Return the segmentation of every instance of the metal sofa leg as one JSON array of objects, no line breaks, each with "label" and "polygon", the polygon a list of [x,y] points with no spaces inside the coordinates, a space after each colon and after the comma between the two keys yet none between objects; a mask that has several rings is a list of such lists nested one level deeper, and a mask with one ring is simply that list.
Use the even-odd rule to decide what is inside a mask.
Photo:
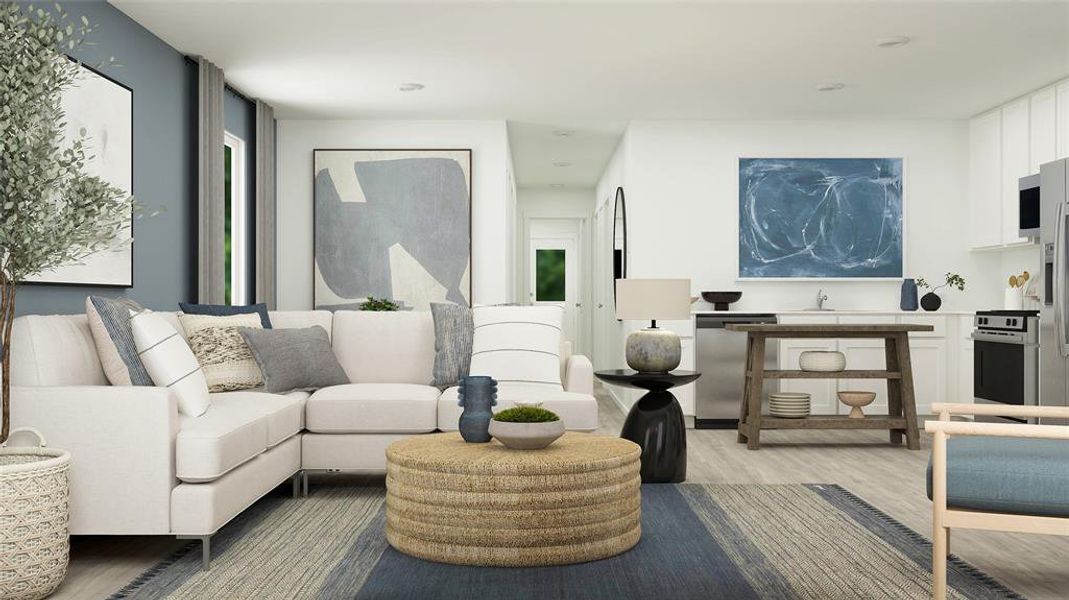
[{"label": "metal sofa leg", "polygon": [[293,475],[292,480],[292,497],[297,498],[302,496],[302,481],[304,477],[304,473],[303,470],[299,470]]},{"label": "metal sofa leg", "polygon": [[302,495],[306,498],[309,494],[309,479],[307,471],[301,470],[301,475]]},{"label": "metal sofa leg", "polygon": [[184,540],[200,540],[202,544],[202,570],[209,570],[211,561],[211,547],[210,545],[211,535],[195,535],[191,536],[179,535],[175,539]]}]

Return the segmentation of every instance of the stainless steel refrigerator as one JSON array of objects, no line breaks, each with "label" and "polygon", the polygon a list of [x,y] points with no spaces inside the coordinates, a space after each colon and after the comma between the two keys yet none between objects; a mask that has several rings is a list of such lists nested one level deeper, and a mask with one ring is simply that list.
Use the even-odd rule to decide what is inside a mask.
[{"label": "stainless steel refrigerator", "polygon": [[[1043,255],[1043,303],[1040,313],[1040,378],[1039,402],[1041,406],[1066,406],[1069,395],[1069,369],[1066,364],[1069,359],[1069,253],[1067,249],[1067,223],[1069,215],[1069,158],[1040,165],[1041,249]],[[1049,420],[1041,420],[1047,424],[1057,423]]]}]

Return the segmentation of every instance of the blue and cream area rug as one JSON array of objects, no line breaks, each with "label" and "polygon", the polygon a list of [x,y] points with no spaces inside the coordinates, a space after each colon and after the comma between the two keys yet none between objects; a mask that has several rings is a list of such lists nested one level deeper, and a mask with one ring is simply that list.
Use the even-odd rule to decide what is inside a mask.
[{"label": "blue and cream area rug", "polygon": [[[248,598],[262,600],[301,598],[346,599],[705,599],[930,599],[930,542],[836,485],[762,485],[686,484],[642,486],[642,540],[632,551],[603,561],[559,567],[533,568],[471,568],[427,562],[398,553],[385,543],[384,486],[315,485],[307,498],[290,498],[278,491],[256,504],[213,538],[213,565],[209,571],[201,570],[199,546],[194,543],[139,577],[113,597],[127,599],[187,598],[206,599]],[[1017,599],[1018,595],[955,557],[950,564],[951,599]]]}]

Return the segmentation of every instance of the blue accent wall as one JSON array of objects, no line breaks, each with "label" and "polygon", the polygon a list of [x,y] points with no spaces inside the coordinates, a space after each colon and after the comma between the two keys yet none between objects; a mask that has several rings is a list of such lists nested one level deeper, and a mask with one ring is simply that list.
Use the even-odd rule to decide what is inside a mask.
[{"label": "blue accent wall", "polygon": [[[156,310],[176,310],[178,301],[194,301],[196,295],[197,177],[196,151],[197,133],[197,68],[179,52],[118,10],[101,0],[64,3],[64,8],[76,19],[84,15],[95,28],[91,38],[95,45],[82,47],[75,56],[89,65],[95,65],[113,55],[120,65],[102,68],[105,74],[133,89],[133,188],[135,197],[146,207],[146,214],[134,221],[134,286],[130,289],[51,285],[24,285],[18,292],[16,314],[82,313],[86,295],[126,296]],[[157,210],[163,211],[155,216],[147,216]]]}]

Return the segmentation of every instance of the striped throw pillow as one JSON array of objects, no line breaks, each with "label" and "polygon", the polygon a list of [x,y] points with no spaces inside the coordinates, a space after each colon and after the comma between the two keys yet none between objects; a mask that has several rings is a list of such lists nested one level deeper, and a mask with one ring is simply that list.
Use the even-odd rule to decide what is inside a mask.
[{"label": "striped throw pillow", "polygon": [[207,382],[196,357],[176,329],[164,318],[150,311],[144,311],[132,317],[131,322],[134,340],[141,360],[156,386],[169,388],[177,394],[179,411],[183,414],[194,417],[205,413],[210,405]]},{"label": "striped throw pillow", "polygon": [[563,307],[555,305],[540,306],[481,306],[472,309],[474,329],[470,375],[489,375],[502,384],[526,384],[544,387],[548,391],[563,391],[560,375],[560,353],[562,330]]},{"label": "striped throw pillow", "polygon": [[140,360],[133,338],[131,323],[131,314],[145,310],[138,303],[125,298],[109,298],[94,296],[88,296],[85,303],[87,320],[105,374],[110,383],[117,386],[150,386],[154,383]]}]

